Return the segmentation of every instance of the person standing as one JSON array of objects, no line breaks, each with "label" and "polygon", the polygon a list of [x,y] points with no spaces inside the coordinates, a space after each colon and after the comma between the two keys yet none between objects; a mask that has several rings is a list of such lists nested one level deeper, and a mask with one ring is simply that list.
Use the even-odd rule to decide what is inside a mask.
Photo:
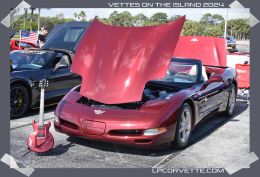
[{"label": "person standing", "polygon": [[42,47],[46,41],[47,30],[43,29],[45,28],[43,27],[42,26],[40,34],[38,36],[38,42],[40,47]]}]

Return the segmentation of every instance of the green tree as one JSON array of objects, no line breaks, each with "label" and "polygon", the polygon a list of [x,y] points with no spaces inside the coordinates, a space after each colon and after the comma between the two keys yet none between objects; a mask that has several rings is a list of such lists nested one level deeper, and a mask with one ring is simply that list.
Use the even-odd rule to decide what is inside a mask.
[{"label": "green tree", "polygon": [[133,22],[134,26],[143,26],[147,23],[146,22],[150,21],[148,20],[150,19],[143,14],[141,13],[133,17]]},{"label": "green tree", "polygon": [[223,31],[220,26],[209,26],[206,28],[205,29],[203,33],[204,36],[210,36],[219,37],[223,36]]},{"label": "green tree", "polygon": [[224,19],[221,15],[217,14],[211,15],[213,14],[207,13],[205,14],[204,14],[200,20],[200,23],[206,25],[221,25],[219,24],[224,23]]},{"label": "green tree", "polygon": [[237,39],[241,40],[248,39],[249,37],[250,31],[250,27],[248,23],[249,19],[231,19],[233,20],[229,20],[227,24],[228,24],[227,29],[227,31],[228,35],[232,35],[233,36]]},{"label": "green tree", "polygon": [[186,20],[185,24],[184,25],[182,35],[187,36],[195,36],[200,34],[202,33],[198,30],[200,30],[199,23],[191,20]]},{"label": "green tree", "polygon": [[79,13],[74,12],[74,14],[73,14],[75,18],[81,21],[88,21],[86,20],[87,16],[86,13],[84,11],[80,11]]},{"label": "green tree", "polygon": [[169,21],[174,21],[181,17],[181,15],[177,15],[170,17]]},{"label": "green tree", "polygon": [[30,16],[30,31],[34,30],[33,29],[33,25],[35,24],[34,17],[34,12],[35,8],[30,8],[31,11]]},{"label": "green tree", "polygon": [[[167,13],[157,13],[153,14],[150,18],[141,13],[133,17],[127,10],[121,13],[115,11],[110,14],[108,18],[98,19],[107,24],[118,26],[145,26],[156,25],[166,23],[169,21],[175,20],[181,16],[178,15],[168,18]],[[224,30],[224,19],[221,15],[208,13],[203,15],[199,22],[193,21],[188,19],[187,18],[183,28],[182,35],[215,36],[223,36]],[[233,19],[228,21],[227,31],[228,35],[233,35],[237,39],[241,40],[249,38],[250,31],[250,27],[248,23],[250,19]],[[41,17],[41,27],[45,27],[49,31],[57,24],[66,23],[64,22],[75,21],[71,18],[65,18],[62,13],[61,13],[54,17]],[[18,20],[11,25],[11,30],[18,34],[19,30],[24,29],[24,19],[28,19],[31,17],[27,17],[27,14],[21,14]],[[32,14],[32,22],[31,26],[32,30],[37,31],[37,22],[38,14]],[[87,16],[85,12],[83,11],[74,14],[75,19],[85,21]],[[30,23],[26,23],[25,29],[30,31]],[[89,20],[90,23],[93,20]]]},{"label": "green tree", "polygon": [[150,23],[153,25],[163,24],[169,22],[168,17],[168,15],[167,14],[162,12],[158,12],[158,13],[153,14],[150,19]]},{"label": "green tree", "polygon": [[134,26],[133,22],[134,22],[132,15],[129,13],[131,12],[125,11],[121,13],[116,12],[118,11],[113,11],[115,12],[111,13],[107,20],[102,19],[106,22],[106,23],[117,26]]},{"label": "green tree", "polygon": [[218,14],[214,14],[212,15],[213,25],[217,25],[224,24],[225,19],[223,18],[224,17]]}]

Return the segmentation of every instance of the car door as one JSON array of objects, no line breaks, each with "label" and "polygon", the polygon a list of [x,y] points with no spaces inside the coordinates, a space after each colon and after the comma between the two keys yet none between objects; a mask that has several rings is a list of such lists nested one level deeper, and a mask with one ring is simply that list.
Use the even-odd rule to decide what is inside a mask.
[{"label": "car door", "polygon": [[54,65],[46,71],[46,78],[49,82],[48,88],[46,90],[46,100],[51,99],[59,98],[63,96],[72,88],[80,84],[81,82],[81,77],[75,74],[70,72],[70,70],[71,62],[65,67],[66,66],[60,67],[55,69],[55,65]]},{"label": "car door", "polygon": [[223,97],[223,80],[216,81],[212,82],[210,80],[201,85],[201,88],[199,92],[200,98],[200,108],[201,106],[200,113],[200,117],[202,118],[219,108],[222,102],[221,100]]}]

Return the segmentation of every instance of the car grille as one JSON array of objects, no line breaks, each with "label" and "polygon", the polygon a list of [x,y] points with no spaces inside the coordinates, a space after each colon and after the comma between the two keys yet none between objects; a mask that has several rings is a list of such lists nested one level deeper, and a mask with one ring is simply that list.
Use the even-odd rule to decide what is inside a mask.
[{"label": "car grille", "polygon": [[110,135],[117,136],[141,136],[143,131],[144,130],[110,130],[109,133]]},{"label": "car grille", "polygon": [[60,118],[59,117],[60,123],[60,125],[66,127],[67,127],[74,130],[78,130],[79,129],[77,125],[75,124]]}]

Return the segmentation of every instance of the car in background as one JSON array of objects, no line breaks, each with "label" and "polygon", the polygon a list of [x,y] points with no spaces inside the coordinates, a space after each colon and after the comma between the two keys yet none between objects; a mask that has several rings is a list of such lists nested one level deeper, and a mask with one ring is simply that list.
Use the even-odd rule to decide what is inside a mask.
[{"label": "car in background", "polygon": [[232,47],[230,48],[235,49],[236,47],[236,38],[235,40],[234,36],[226,36],[227,47]]},{"label": "car in background", "polygon": [[25,41],[21,42],[21,41],[17,39],[13,39],[14,35],[15,37],[15,32],[12,32],[11,30],[10,35],[10,51],[17,50],[21,50],[29,48],[38,48],[40,47],[36,44],[35,44],[28,42],[23,42]]},{"label": "car in background", "polygon": [[38,48],[40,47],[36,44],[31,43],[27,42],[20,42],[20,41],[15,39],[11,39],[10,42],[10,51],[17,50],[21,50],[33,48]]},{"label": "car in background", "polygon": [[[31,108],[36,108],[39,106],[40,96],[40,89],[38,86],[39,81],[46,78],[49,82],[49,86],[46,90],[45,99],[46,105],[57,103],[70,89],[81,83],[81,77],[75,74],[70,72],[70,68],[77,45],[81,38],[81,37],[89,25],[89,23],[83,22],[69,22],[59,25],[58,26],[59,30],[54,29],[50,32],[50,36],[42,48],[38,49],[17,50],[10,52],[11,67],[10,80],[10,104],[11,108],[10,113],[11,118],[17,118],[22,116]],[[55,36],[51,34],[55,32]]]},{"label": "car in background", "polygon": [[237,43],[236,45],[236,49],[234,49],[228,50],[227,57],[227,66],[234,68],[235,68],[236,64],[250,64],[250,46],[249,41],[247,42],[241,43]]}]

